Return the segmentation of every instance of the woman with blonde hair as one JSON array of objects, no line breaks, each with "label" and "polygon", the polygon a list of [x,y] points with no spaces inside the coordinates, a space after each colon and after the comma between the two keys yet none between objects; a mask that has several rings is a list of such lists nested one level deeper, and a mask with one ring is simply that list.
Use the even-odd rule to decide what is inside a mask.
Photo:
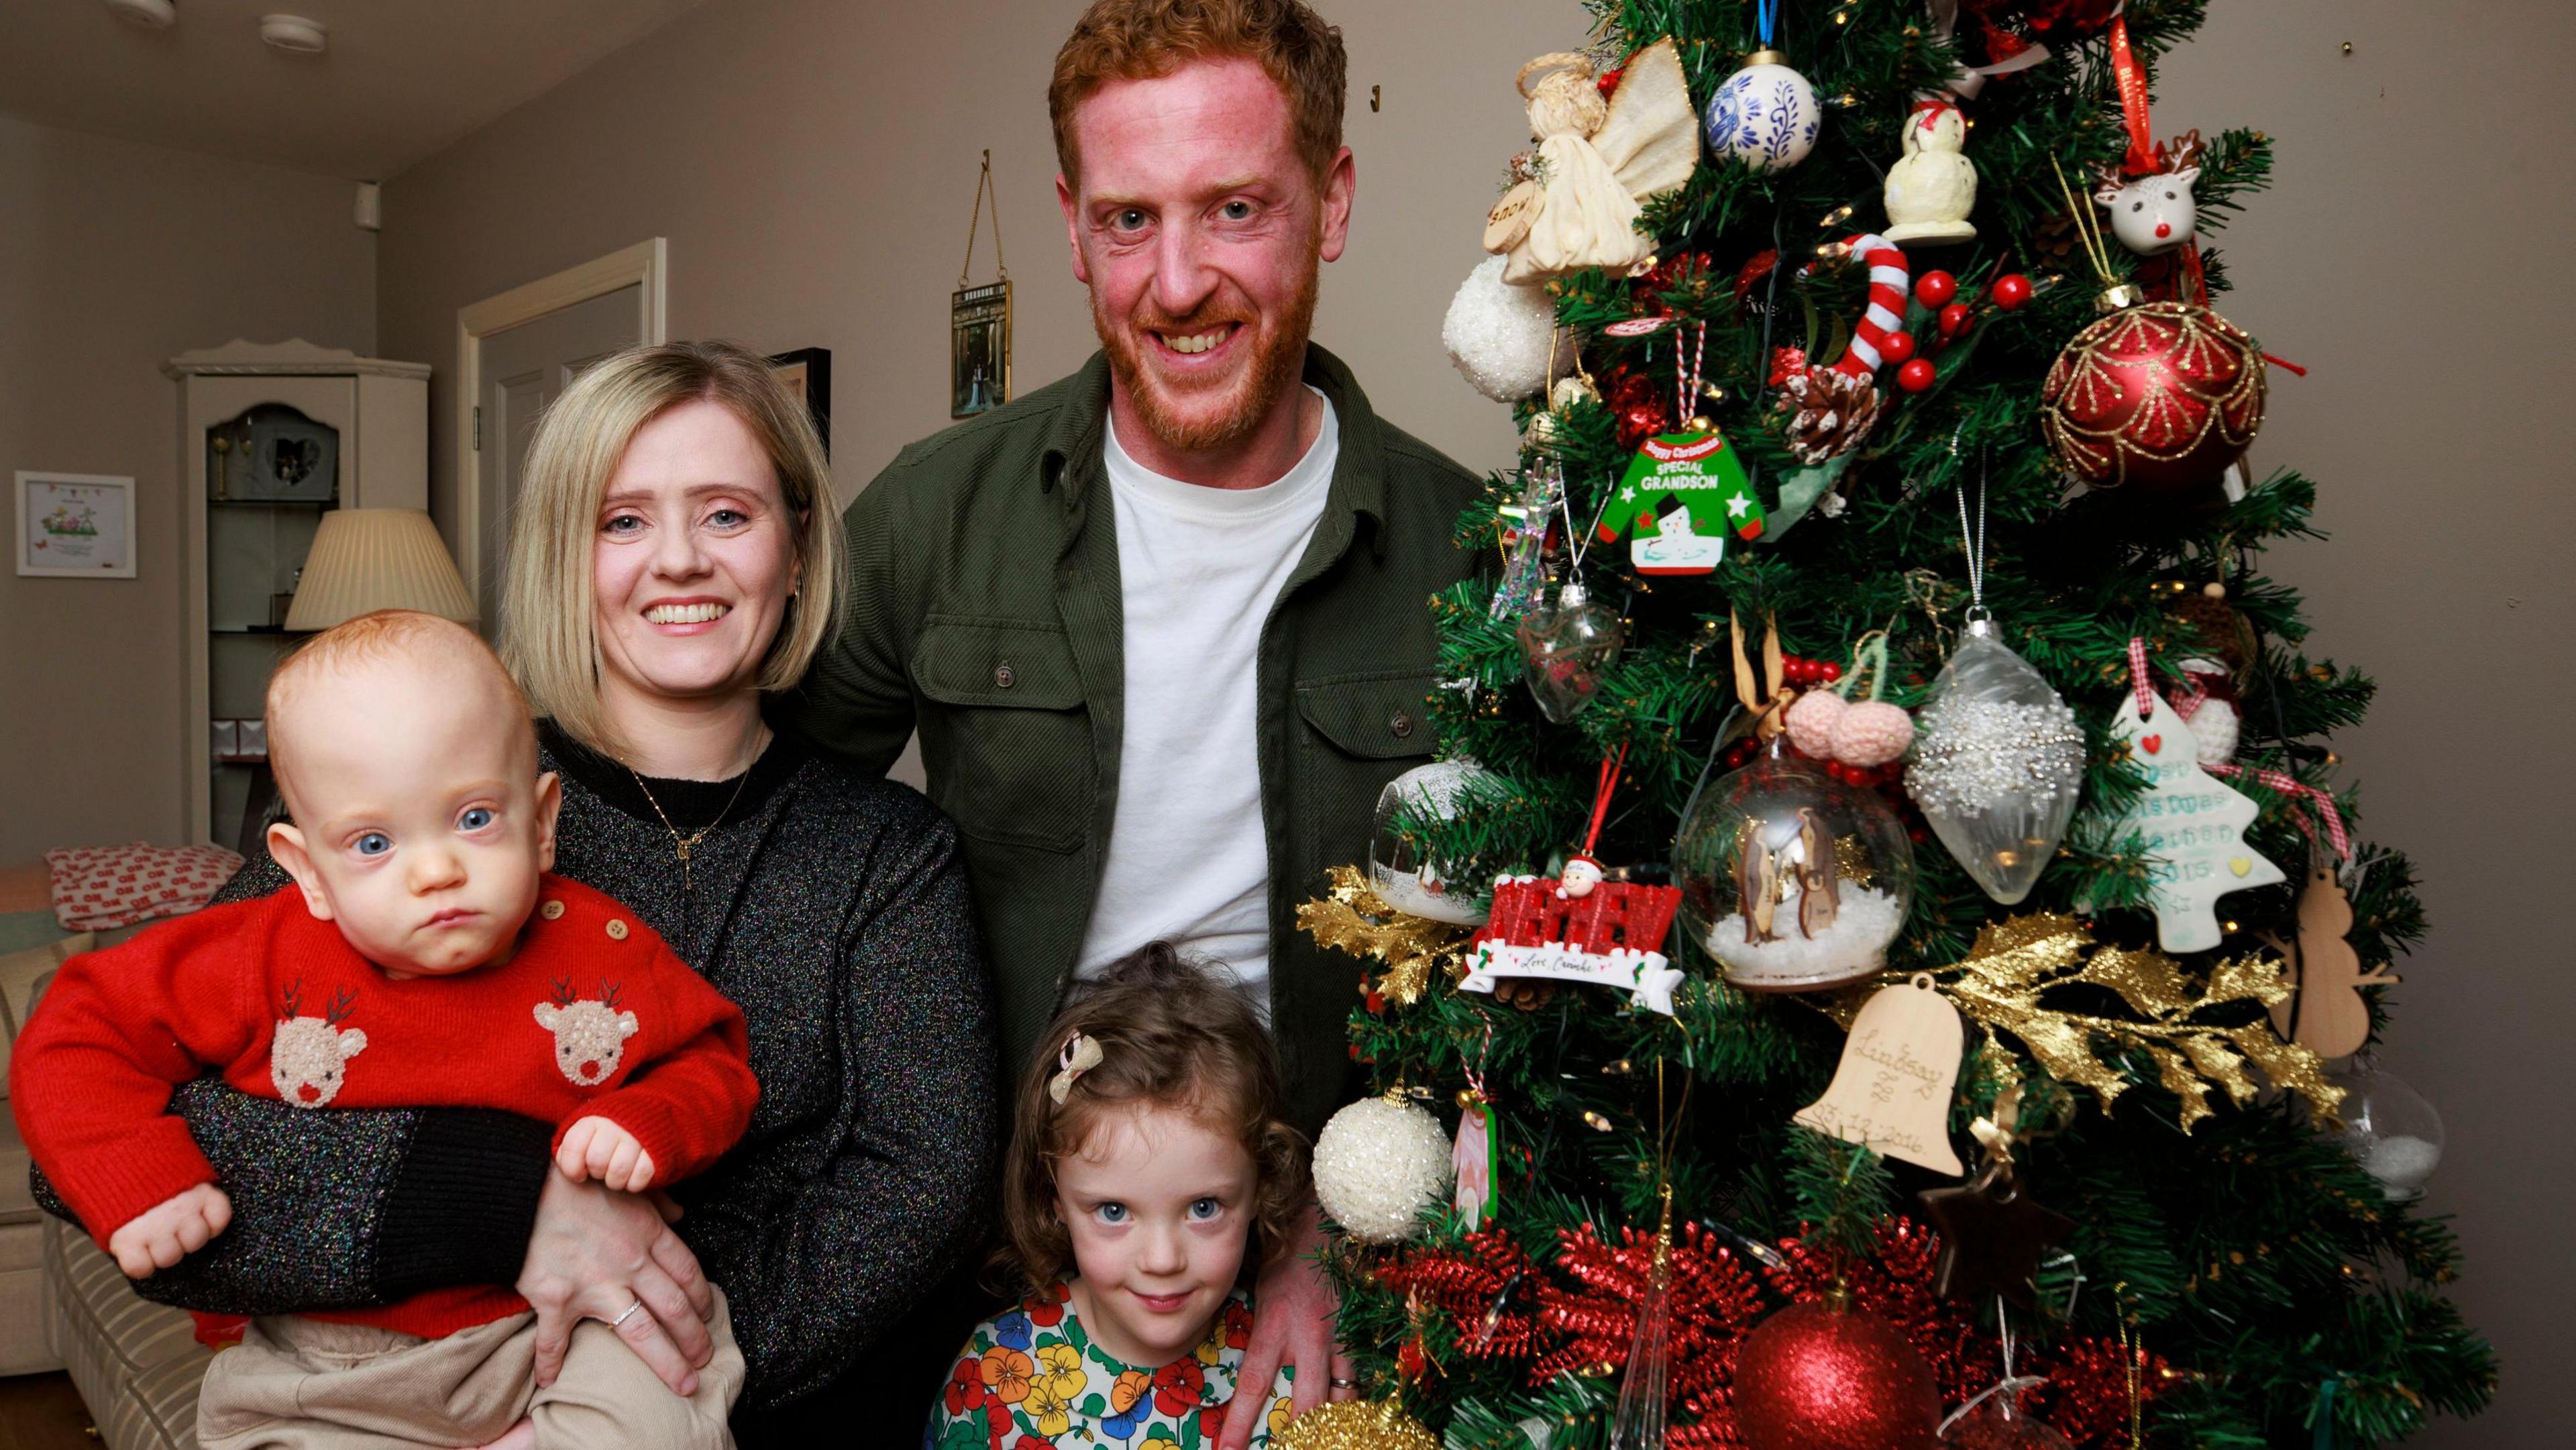
[{"label": "woman with blonde hair", "polygon": [[[548,410],[529,449],[508,548],[499,648],[541,719],[542,767],[563,777],[557,871],[617,896],[745,1013],[761,1096],[748,1137],[716,1169],[682,1187],[675,1207],[570,1181],[551,1169],[545,1125],[465,1110],[301,1113],[201,1082],[177,1102],[233,1194],[234,1225],[203,1252],[137,1286],[165,1302],[240,1313],[371,1305],[433,1284],[513,1282],[540,1314],[540,1376],[550,1378],[574,1321],[600,1318],[683,1393],[706,1358],[707,1280],[723,1284],[749,1373],[733,1427],[744,1445],[852,1437],[855,1406],[884,1392],[843,1377],[866,1358],[873,1379],[918,1335],[894,1331],[981,1237],[992,1191],[998,1115],[989,977],[976,942],[951,824],[913,790],[857,773],[773,724],[764,704],[796,683],[833,624],[843,545],[819,437],[762,357],[723,343],[677,343],[622,351],[587,370]],[[227,1166],[234,1149],[242,1162],[322,1164],[344,1213],[313,1215],[310,1183],[268,1193]],[[227,886],[228,898],[268,891],[284,878],[260,861]]]}]

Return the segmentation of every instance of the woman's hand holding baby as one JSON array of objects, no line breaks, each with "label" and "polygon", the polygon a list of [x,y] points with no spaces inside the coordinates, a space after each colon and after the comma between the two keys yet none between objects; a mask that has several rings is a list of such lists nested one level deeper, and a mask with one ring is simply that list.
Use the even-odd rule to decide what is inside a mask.
[{"label": "woman's hand holding baby", "polygon": [[212,1183],[196,1185],[127,1222],[110,1236],[106,1249],[129,1278],[144,1279],[159,1269],[175,1267],[186,1254],[195,1252],[230,1225],[233,1212],[228,1196]]},{"label": "woman's hand holding baby", "polygon": [[556,1167],[573,1181],[594,1180],[614,1191],[641,1193],[651,1184],[655,1170],[652,1158],[636,1137],[618,1124],[604,1117],[591,1116],[576,1120],[566,1132],[556,1154]]}]

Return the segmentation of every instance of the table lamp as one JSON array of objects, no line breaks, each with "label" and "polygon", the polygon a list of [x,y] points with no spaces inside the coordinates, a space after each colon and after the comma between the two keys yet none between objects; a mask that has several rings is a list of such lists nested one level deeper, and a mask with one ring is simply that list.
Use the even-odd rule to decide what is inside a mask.
[{"label": "table lamp", "polygon": [[324,511],[284,625],[291,632],[320,631],[373,611],[387,609],[417,610],[472,625],[479,612],[428,513],[405,508],[351,508]]}]

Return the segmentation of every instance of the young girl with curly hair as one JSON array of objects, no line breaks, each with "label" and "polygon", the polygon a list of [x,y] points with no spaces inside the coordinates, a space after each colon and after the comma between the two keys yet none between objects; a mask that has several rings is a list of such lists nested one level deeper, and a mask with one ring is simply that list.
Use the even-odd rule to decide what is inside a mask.
[{"label": "young girl with curly hair", "polygon": [[1025,1295],[1020,1305],[979,1325],[958,1359],[925,1433],[926,1450],[1014,1450],[1030,1439],[1053,1445],[1213,1444],[1238,1388],[1273,1402],[1252,1442],[1257,1447],[1287,1418],[1292,1370],[1282,1367],[1274,1385],[1236,1385],[1253,1318],[1245,1283],[1286,1251],[1307,1196],[1306,1142],[1281,1119],[1280,1067],[1259,1017],[1241,990],[1159,942],[1115,964],[1074,998],[1045,1032],[1019,1086],[1003,1184],[1004,1244],[995,1259]]}]

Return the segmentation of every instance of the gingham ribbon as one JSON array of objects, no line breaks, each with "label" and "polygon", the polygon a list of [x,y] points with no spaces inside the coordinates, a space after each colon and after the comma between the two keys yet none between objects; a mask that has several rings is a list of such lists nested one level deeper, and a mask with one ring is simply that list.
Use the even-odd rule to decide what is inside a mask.
[{"label": "gingham ribbon", "polygon": [[2151,717],[2155,696],[2148,669],[2145,645],[2142,637],[2133,637],[2128,644],[2128,655],[2132,685],[2135,692],[2138,712],[2141,720]]},{"label": "gingham ribbon", "polygon": [[[2227,764],[2204,766],[2210,774],[2251,779],[2267,788],[2294,798],[2303,797],[2313,801],[2325,825],[2326,834],[2339,859],[2349,859],[2351,852],[2347,830],[2330,793],[2321,788],[2307,784],[2276,770]],[[2304,813],[2292,808],[2293,818],[2313,840],[2314,832]]]}]

